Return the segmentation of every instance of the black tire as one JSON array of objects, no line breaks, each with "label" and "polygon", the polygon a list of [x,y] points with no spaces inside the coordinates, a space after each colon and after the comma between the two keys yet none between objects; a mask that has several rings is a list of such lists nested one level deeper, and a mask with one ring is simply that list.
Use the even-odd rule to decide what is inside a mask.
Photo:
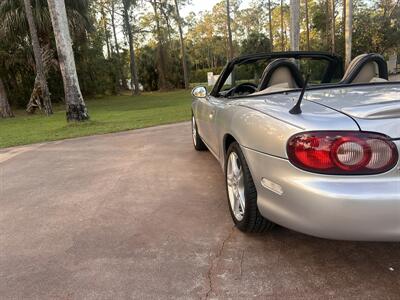
[{"label": "black tire", "polygon": [[[239,144],[236,142],[230,143],[227,153],[225,163],[225,176],[226,190],[230,212],[233,220],[237,228],[243,232],[254,233],[261,233],[271,229],[275,224],[264,218],[259,212],[257,204],[257,191],[255,186],[248,166]],[[228,190],[228,161],[233,151],[236,154],[238,163],[243,175],[245,206],[243,215],[241,220],[238,220],[233,211]]]},{"label": "black tire", "polygon": [[192,113],[192,122],[191,120],[192,126],[192,139],[194,148],[198,151],[203,151],[207,150],[207,147],[202,140],[198,132],[197,127],[196,121],[194,116]]}]

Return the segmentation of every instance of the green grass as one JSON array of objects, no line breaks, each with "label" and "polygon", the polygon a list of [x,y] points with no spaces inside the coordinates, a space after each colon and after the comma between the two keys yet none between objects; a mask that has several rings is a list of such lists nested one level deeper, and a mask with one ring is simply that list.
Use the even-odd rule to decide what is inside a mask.
[{"label": "green grass", "polygon": [[69,138],[114,132],[147,127],[183,121],[190,119],[190,91],[178,90],[180,91],[144,93],[140,96],[136,97],[126,95],[120,96],[108,96],[95,99],[86,100],[87,105],[90,117],[90,121],[79,123],[66,123],[65,112],[63,105],[58,105],[54,107],[55,112],[53,116],[47,117],[41,114],[33,115],[27,115],[23,110],[19,111],[14,111],[16,117],[11,119],[0,119],[0,148],[49,141],[59,140]]}]

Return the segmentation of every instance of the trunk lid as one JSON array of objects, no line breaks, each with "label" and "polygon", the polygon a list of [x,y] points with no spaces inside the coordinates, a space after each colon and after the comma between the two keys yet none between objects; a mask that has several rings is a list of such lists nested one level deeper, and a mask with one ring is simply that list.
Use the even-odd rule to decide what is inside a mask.
[{"label": "trunk lid", "polygon": [[346,87],[312,91],[306,92],[306,99],[326,106],[341,112],[353,118],[358,124],[363,131],[370,131],[382,133],[387,135],[394,139],[400,138],[400,84],[392,84],[360,86]]}]

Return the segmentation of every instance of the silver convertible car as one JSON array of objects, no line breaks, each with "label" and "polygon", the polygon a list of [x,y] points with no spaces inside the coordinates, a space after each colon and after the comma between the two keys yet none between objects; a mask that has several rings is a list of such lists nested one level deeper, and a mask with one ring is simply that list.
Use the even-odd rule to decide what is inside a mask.
[{"label": "silver convertible car", "polygon": [[262,232],[270,229],[276,224],[307,234],[331,239],[377,241],[400,241],[400,82],[388,81],[388,67],[382,56],[375,54],[366,54],[356,57],[344,73],[341,58],[332,54],[317,52],[283,52],[253,54],[237,58],[228,63],[211,91],[199,85],[192,92],[192,133],[195,150],[209,149],[222,166],[225,176],[227,196],[231,215],[238,229],[247,232]]}]

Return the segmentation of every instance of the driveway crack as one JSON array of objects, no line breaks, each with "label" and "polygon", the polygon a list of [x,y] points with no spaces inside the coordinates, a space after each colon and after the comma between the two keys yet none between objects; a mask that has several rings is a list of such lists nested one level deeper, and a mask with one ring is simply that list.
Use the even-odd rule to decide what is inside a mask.
[{"label": "driveway crack", "polygon": [[222,241],[222,243],[213,259],[211,261],[207,274],[209,288],[205,296],[205,299],[209,299],[210,295],[214,292],[213,276],[215,267],[217,262],[222,255],[226,244],[232,237],[234,232],[235,232],[235,226],[233,226],[230,231],[226,238]]}]

